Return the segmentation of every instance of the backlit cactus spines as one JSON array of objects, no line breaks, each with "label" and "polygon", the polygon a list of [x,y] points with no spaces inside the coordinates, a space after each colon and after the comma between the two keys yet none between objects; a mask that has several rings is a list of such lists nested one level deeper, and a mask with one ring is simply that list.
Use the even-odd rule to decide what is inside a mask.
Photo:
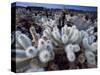
[{"label": "backlit cactus spines", "polygon": [[40,51],[46,49],[46,41],[42,38],[41,37],[38,41],[38,50]]},{"label": "backlit cactus spines", "polygon": [[45,50],[41,51],[39,54],[39,58],[42,63],[46,63],[51,60],[51,55],[49,51]]},{"label": "backlit cactus spines", "polygon": [[32,43],[30,39],[29,39],[27,35],[23,34],[20,34],[18,37],[18,41],[23,48],[26,49],[28,49],[26,48],[32,45]]},{"label": "backlit cactus spines", "polygon": [[70,44],[65,47],[65,51],[67,55],[67,57],[70,62],[74,62],[75,60],[75,55],[73,50],[73,46],[74,45]]},{"label": "backlit cactus spines", "polygon": [[59,42],[61,42],[61,35],[58,28],[56,27],[54,27],[53,30],[52,34],[55,40]]},{"label": "backlit cactus spines", "polygon": [[75,52],[79,52],[80,50],[80,46],[78,44],[74,44],[76,45],[73,45],[73,51]]},{"label": "backlit cactus spines", "polygon": [[26,50],[26,55],[29,57],[36,57],[38,52],[38,51],[35,47],[29,46]]},{"label": "backlit cactus spines", "polygon": [[74,62],[76,58],[75,53],[75,52],[79,52],[80,50],[80,49],[79,45],[75,44],[76,45],[69,44],[65,46],[65,50],[67,57],[70,62]]},{"label": "backlit cactus spines", "polygon": [[68,36],[65,34],[63,34],[61,40],[62,38],[62,43],[65,44],[69,43],[68,42]]}]

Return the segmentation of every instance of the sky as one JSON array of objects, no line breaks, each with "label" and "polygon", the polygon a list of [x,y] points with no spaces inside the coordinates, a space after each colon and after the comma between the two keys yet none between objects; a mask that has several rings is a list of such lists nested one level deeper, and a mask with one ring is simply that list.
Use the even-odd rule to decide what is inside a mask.
[{"label": "sky", "polygon": [[42,3],[38,3],[24,2],[16,2],[16,6],[21,6],[25,7],[30,6],[43,7],[50,8],[54,8],[54,9],[58,8],[63,9],[61,8],[72,9],[80,10],[89,11],[97,11],[97,7],[89,6],[79,6],[73,5],[69,5],[55,4],[50,4]]}]

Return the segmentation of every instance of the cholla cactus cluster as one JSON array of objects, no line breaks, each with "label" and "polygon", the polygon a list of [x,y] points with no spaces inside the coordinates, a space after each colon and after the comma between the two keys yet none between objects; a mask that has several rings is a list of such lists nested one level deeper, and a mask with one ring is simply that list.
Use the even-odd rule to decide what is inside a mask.
[{"label": "cholla cactus cluster", "polygon": [[[48,65],[48,63],[58,60],[62,60],[61,59],[56,59],[56,55],[61,51],[61,53],[64,52],[66,57],[65,57],[64,61],[65,60],[67,61],[65,65],[67,64],[71,65],[66,69],[68,69],[80,68],[80,67],[76,65],[80,65],[82,66],[81,68],[93,68],[97,66],[97,40],[95,40],[97,35],[97,32],[94,32],[94,26],[91,27],[86,30],[79,30],[76,25],[68,26],[66,23],[61,29],[61,30],[58,28],[57,19],[52,20],[54,19],[40,18],[42,19],[38,19],[41,23],[43,31],[41,33],[37,33],[36,30],[37,29],[33,26],[30,27],[29,30],[30,35],[31,33],[32,39],[28,38],[30,37],[20,31],[18,31],[18,30],[14,32],[16,36],[14,40],[13,34],[12,37],[12,45],[14,41],[16,41],[15,48],[16,49],[12,49],[12,53],[16,52],[16,65],[19,67],[20,67],[20,64],[24,64],[24,68],[19,68],[16,71],[19,72],[30,72],[39,71],[43,71],[47,70],[44,68],[49,68]],[[56,65],[56,63],[53,63],[54,69],[60,70],[59,65]],[[31,17],[35,17],[34,15]],[[19,13],[20,9],[18,12]],[[61,48],[63,49],[58,49]],[[61,58],[63,59],[63,57]],[[73,66],[74,64],[74,68]],[[22,14],[22,11],[21,12]],[[28,63],[25,63],[26,62]]]}]

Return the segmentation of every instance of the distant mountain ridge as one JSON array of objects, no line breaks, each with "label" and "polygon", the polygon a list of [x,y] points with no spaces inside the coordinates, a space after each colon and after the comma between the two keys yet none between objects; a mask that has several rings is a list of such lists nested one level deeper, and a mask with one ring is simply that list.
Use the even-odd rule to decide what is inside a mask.
[{"label": "distant mountain ridge", "polygon": [[50,9],[67,9],[76,10],[89,11],[97,11],[97,7],[89,6],[85,6],[71,5],[67,5],[63,4],[65,5],[61,4],[54,4],[42,3],[38,3],[24,2],[14,2],[16,3],[12,3],[12,7],[16,6],[19,7],[42,7]]}]

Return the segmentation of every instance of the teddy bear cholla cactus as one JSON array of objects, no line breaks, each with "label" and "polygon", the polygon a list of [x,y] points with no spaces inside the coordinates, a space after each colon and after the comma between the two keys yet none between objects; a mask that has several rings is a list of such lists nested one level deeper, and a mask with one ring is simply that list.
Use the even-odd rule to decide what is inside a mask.
[{"label": "teddy bear cholla cactus", "polygon": [[51,41],[49,40],[45,40],[42,38],[40,39],[39,40],[38,46],[39,54],[39,58],[41,62],[46,63],[54,58],[53,46]]},{"label": "teddy bear cholla cactus", "polygon": [[75,45],[69,44],[65,46],[65,51],[67,55],[68,60],[71,62],[75,61],[76,56],[75,58],[75,52],[76,52],[80,51],[80,48],[78,44],[73,44]]},{"label": "teddy bear cholla cactus", "polygon": [[[16,54],[16,58],[12,57],[12,60],[13,58],[15,62],[16,60],[16,65],[20,64],[19,63],[23,62],[22,63],[25,61],[28,63],[31,58],[35,58],[36,57],[38,52],[36,48],[33,46],[32,47],[32,42],[31,41],[28,37],[28,36],[24,34],[19,31],[17,31],[15,32],[16,38],[15,36],[16,40],[15,38],[16,44],[15,43],[16,49],[13,49],[11,50],[13,55],[13,53]],[[18,63],[18,64],[17,64],[17,63]]]},{"label": "teddy bear cholla cactus", "polygon": [[[61,33],[57,27],[54,27],[53,29],[52,36],[55,41],[56,39],[56,43],[59,43],[60,41],[60,44],[64,44],[65,48],[65,52],[67,53],[67,57],[70,62],[71,60],[71,62],[75,60],[75,53],[73,52],[78,52],[80,50],[80,46],[79,46],[81,42],[83,42],[83,46],[85,49],[85,51],[90,50],[88,51],[96,52],[97,48],[97,44],[98,43],[94,42],[95,36],[93,35],[88,35],[90,34],[85,31],[84,30],[80,31],[76,28],[76,26],[69,27],[66,25],[63,27],[62,28]],[[76,46],[75,48],[73,47]],[[85,55],[86,57],[86,52]],[[88,58],[87,60],[89,60]],[[76,44],[78,45],[75,45]]]},{"label": "teddy bear cholla cactus", "polygon": [[[36,57],[36,58],[38,57],[40,62],[45,64],[54,59],[55,55],[54,51],[56,46],[62,45],[64,46],[64,50],[66,54],[67,59],[66,60],[68,59],[69,62],[74,62],[76,58],[76,57],[75,53],[80,51],[80,44],[82,41],[82,44],[85,49],[85,55],[87,62],[88,63],[92,64],[89,62],[93,61],[92,65],[93,64],[95,64],[95,54],[93,55],[94,52],[96,52],[97,47],[97,43],[95,42],[93,42],[94,37],[93,36],[89,36],[89,34],[85,31],[80,31],[75,27],[77,26],[68,27],[66,24],[63,28],[62,26],[61,32],[57,27],[56,25],[53,29],[53,30],[50,28],[49,27],[45,28],[45,31],[44,29],[43,34],[41,38],[37,38],[37,40],[34,38],[36,38],[36,34],[37,34],[34,27],[32,27],[30,28],[30,32],[32,35],[34,42],[38,42],[37,47],[37,48],[34,46],[32,46],[32,40],[30,40],[27,36],[27,35],[20,33],[22,32],[16,31],[17,33],[16,41],[18,42],[17,45],[18,46],[20,47],[16,47],[19,49],[16,49],[17,54],[21,55],[20,54],[20,52],[26,56],[27,57],[33,58],[32,59]],[[89,57],[92,56],[94,57],[93,58],[91,57],[92,58]],[[54,47],[53,45],[54,43]],[[21,46],[21,50],[20,48]]]},{"label": "teddy bear cholla cactus", "polygon": [[[77,43],[77,44],[80,44],[81,41],[83,40],[83,35],[81,34],[81,31],[77,30],[77,28],[75,26],[72,26],[72,27],[67,27],[67,25],[65,25],[64,27],[62,27],[62,31],[60,33],[59,30],[57,29],[56,25],[55,28],[53,28],[54,29],[54,33],[52,33],[53,34],[53,40],[56,40],[56,41],[52,41],[55,42],[55,44],[59,45],[59,42],[65,45],[70,43]],[[84,36],[88,36],[88,33],[86,31],[83,31],[84,32],[87,33],[87,35]],[[92,40],[89,39],[87,39],[90,40],[90,42],[92,42]],[[55,31],[57,32],[57,34],[55,34]],[[92,49],[93,51],[94,49]],[[58,32],[57,31],[58,31]],[[67,35],[66,35],[67,34]],[[90,36],[90,35],[89,35]],[[57,37],[58,36],[58,37]],[[93,47],[92,47],[93,48]],[[95,48],[96,48],[96,47]]]},{"label": "teddy bear cholla cactus", "polygon": [[[15,31],[17,32],[16,35],[17,35],[16,40],[18,43],[16,43],[17,45],[16,46],[20,46],[18,49],[18,47],[17,47],[16,51],[15,49],[12,50],[12,54],[14,52],[16,52],[16,59],[20,59],[19,58],[23,60],[18,62],[18,63],[21,62],[23,62],[24,57],[25,58],[34,59],[36,57],[39,62],[40,59],[40,64],[45,63],[46,63],[54,58],[54,55],[52,43],[50,40],[44,40],[43,38],[39,39],[38,40],[39,44],[38,42],[38,48],[37,48],[34,46],[32,46],[32,40],[31,40],[27,37],[28,36],[24,34],[19,31]],[[30,32],[32,30],[31,28]],[[37,57],[39,57],[39,61],[38,58]],[[34,34],[33,37],[35,36]],[[21,50],[20,47],[22,48]],[[34,37],[33,39],[35,39]]]},{"label": "teddy bear cholla cactus", "polygon": [[[42,51],[43,50],[47,50],[48,51],[49,50],[48,54],[49,53],[53,53],[53,49],[52,51],[53,47],[52,44],[50,40],[47,40],[47,41],[42,38],[38,39],[38,48],[36,49],[33,45],[32,47],[32,43],[30,39],[24,34],[20,34],[18,38],[18,40],[21,46],[26,50],[26,54],[30,57],[33,55],[35,57],[37,54],[37,52],[41,53]],[[31,26],[30,31],[32,35],[33,39],[35,39],[35,41],[36,41],[35,37],[36,33],[35,29],[32,27]],[[40,50],[41,52],[39,52]],[[48,48],[47,49],[47,47],[48,47]],[[33,53],[34,54],[32,54],[32,53]]]},{"label": "teddy bear cholla cactus", "polygon": [[[14,58],[15,62],[16,60],[16,67],[17,65],[16,70],[16,72],[22,72],[24,69],[25,67],[26,69],[30,60],[30,58],[31,58],[35,57],[37,53],[36,49],[32,48],[34,49],[30,49],[28,48],[32,47],[32,44],[30,39],[24,34],[19,31],[17,31],[15,32],[15,36],[16,46],[15,44],[16,48],[17,49],[13,49],[11,50],[13,55],[13,53],[16,53],[16,58]],[[30,53],[30,50],[31,50],[32,53]],[[17,68],[18,66],[20,68]],[[11,58],[13,59],[13,57]],[[33,51],[34,52],[32,52],[32,51]],[[20,65],[19,66],[19,64],[20,64]],[[22,66],[22,67],[21,68],[21,66]]]},{"label": "teddy bear cholla cactus", "polygon": [[54,40],[57,40],[55,42],[59,44],[57,45],[61,45],[61,43],[64,47],[67,59],[65,60],[69,59],[67,60],[72,63],[73,62],[75,61],[76,57],[75,52],[81,51],[80,50],[80,46],[77,44],[81,44],[80,43],[82,39],[81,34],[77,28],[75,27],[77,26],[68,27],[66,24],[63,28],[62,26],[61,33],[59,30],[56,25],[53,29],[52,36]]},{"label": "teddy bear cholla cactus", "polygon": [[62,26],[61,33],[57,27],[54,27],[53,29],[52,36],[54,39],[55,41],[56,39],[56,43],[63,44],[65,47],[65,51],[67,55],[68,60],[71,62],[73,62],[75,59],[75,52],[77,52],[81,49],[80,48],[78,44],[81,42],[82,38],[81,35],[79,31],[76,27],[77,26],[68,27],[66,24],[63,28]]},{"label": "teddy bear cholla cactus", "polygon": [[[85,50],[85,56],[88,64],[91,65],[96,65],[96,61],[95,57],[96,57],[95,53],[97,52],[97,40],[95,43],[94,39],[95,41],[95,35],[92,35],[88,36],[90,35],[86,32],[85,31],[82,42],[83,44],[83,46]],[[83,33],[82,32],[82,34],[83,34]],[[89,67],[90,67],[90,66],[89,65]]]},{"label": "teddy bear cholla cactus", "polygon": [[52,34],[54,38],[57,42],[59,42],[63,44],[72,43],[80,43],[81,39],[81,35],[79,31],[76,27],[77,26],[67,27],[67,25],[66,25],[63,27],[62,28],[60,33],[59,28],[58,30],[57,26],[53,28],[53,30]]}]

